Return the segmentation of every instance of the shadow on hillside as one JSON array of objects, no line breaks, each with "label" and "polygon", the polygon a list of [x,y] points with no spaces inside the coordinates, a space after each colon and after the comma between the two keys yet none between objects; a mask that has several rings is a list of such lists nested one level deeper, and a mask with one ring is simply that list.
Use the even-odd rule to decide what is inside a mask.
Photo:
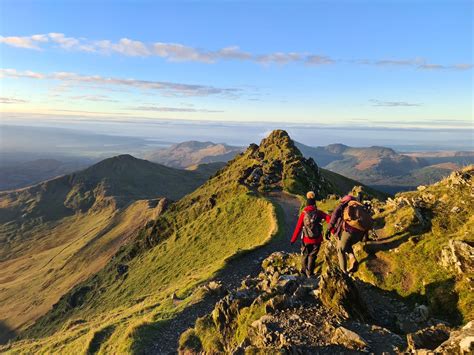
[{"label": "shadow on hillside", "polygon": [[17,335],[17,333],[9,327],[6,325],[4,321],[0,321],[0,345],[3,344],[5,344],[10,340],[16,337]]}]

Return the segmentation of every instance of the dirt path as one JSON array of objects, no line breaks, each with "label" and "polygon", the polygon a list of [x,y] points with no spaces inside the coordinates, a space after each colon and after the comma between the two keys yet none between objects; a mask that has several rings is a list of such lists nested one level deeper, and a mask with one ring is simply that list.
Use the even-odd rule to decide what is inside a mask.
[{"label": "dirt path", "polygon": [[[283,213],[283,222],[284,232],[280,234],[265,245],[242,255],[228,262],[227,266],[217,274],[214,280],[221,281],[226,288],[231,289],[239,285],[246,275],[256,276],[261,270],[260,264],[262,260],[275,251],[282,251],[293,252],[297,251],[297,247],[291,246],[289,242],[291,232],[296,222],[300,205],[300,201],[296,198],[285,193],[280,192],[278,193],[272,193],[269,197],[271,201],[279,206]],[[188,307],[174,318],[162,325],[155,337],[156,341],[150,348],[144,349],[143,353],[150,354],[173,354],[177,353],[177,349],[179,337],[185,330],[193,326],[197,318],[211,312],[218,298],[215,296],[208,296],[201,301]]]}]

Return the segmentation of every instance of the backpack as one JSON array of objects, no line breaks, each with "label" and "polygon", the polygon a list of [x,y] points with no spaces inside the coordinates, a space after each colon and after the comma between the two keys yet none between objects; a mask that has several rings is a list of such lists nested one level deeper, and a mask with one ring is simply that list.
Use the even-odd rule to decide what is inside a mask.
[{"label": "backpack", "polygon": [[343,215],[343,220],[350,226],[354,228],[364,232],[368,231],[373,228],[374,222],[370,213],[366,209],[363,204],[362,204],[357,201],[350,201],[347,206],[344,210]]},{"label": "backpack", "polygon": [[322,228],[321,221],[318,217],[317,210],[315,210],[311,211],[305,212],[305,214],[303,222],[303,236],[308,238],[311,239],[315,239],[321,236],[322,232]]}]

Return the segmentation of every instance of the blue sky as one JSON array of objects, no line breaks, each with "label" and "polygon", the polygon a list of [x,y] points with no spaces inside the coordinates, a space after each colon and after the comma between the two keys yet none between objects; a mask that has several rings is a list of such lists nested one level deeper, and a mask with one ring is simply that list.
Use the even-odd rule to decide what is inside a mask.
[{"label": "blue sky", "polygon": [[318,125],[451,128],[472,129],[473,79],[473,1],[357,1],[99,1],[3,1],[1,5],[0,46],[2,76],[0,110],[14,120],[34,114],[38,121],[60,116],[70,120],[95,117],[108,120],[159,119],[211,120],[241,122],[300,122]]}]

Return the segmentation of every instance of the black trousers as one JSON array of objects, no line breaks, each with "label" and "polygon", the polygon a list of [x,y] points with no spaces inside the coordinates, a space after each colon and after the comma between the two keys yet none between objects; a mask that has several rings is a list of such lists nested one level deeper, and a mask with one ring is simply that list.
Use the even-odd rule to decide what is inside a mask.
[{"label": "black trousers", "polygon": [[313,275],[315,267],[316,260],[320,248],[320,244],[306,244],[302,243],[301,250],[301,263],[302,267],[301,272],[309,276]]}]

